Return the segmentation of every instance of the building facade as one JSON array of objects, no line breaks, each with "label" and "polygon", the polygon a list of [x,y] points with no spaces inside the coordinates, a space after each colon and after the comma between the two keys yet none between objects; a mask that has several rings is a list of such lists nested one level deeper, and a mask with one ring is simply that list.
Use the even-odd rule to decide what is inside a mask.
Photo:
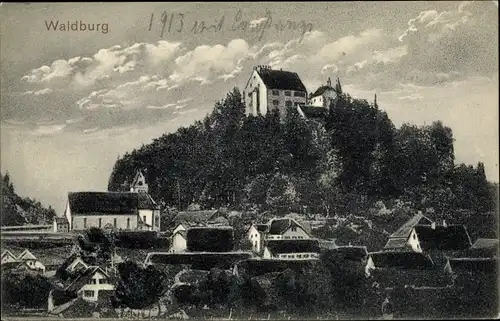
[{"label": "building facade", "polygon": [[305,105],[307,102],[307,90],[297,73],[280,70],[273,70],[268,66],[257,66],[252,72],[243,92],[243,98],[245,105],[247,114],[256,116],[259,115],[266,115],[269,111],[278,110],[281,115],[285,115],[287,107],[295,107],[299,105]]},{"label": "building facade", "polygon": [[310,95],[309,100],[309,105],[312,106],[325,108],[329,108],[330,104],[334,102],[337,97],[336,89],[332,87],[330,78],[327,79],[327,84],[319,87],[315,92]]},{"label": "building facade", "polygon": [[82,297],[85,301],[95,302],[99,300],[99,292],[104,291],[115,291],[115,286],[109,282],[109,276],[99,267],[91,266],[77,279],[67,287],[66,292],[70,293],[74,293]]},{"label": "building facade", "polygon": [[127,230],[144,230],[159,231],[160,227],[160,213],[158,206],[147,193],[127,192],[77,192],[68,194],[68,200],[65,215],[68,221],[71,230],[84,230],[92,227],[103,228],[106,226],[111,226],[116,229]]},{"label": "building facade", "polygon": [[312,237],[298,222],[293,219],[275,219],[271,221],[269,230],[266,236],[266,240],[300,240],[311,239]]}]

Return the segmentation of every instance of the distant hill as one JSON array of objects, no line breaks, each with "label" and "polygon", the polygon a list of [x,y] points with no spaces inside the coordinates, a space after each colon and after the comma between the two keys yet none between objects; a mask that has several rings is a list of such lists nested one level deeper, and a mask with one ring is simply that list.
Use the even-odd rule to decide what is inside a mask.
[{"label": "distant hill", "polygon": [[2,195],[1,202],[1,226],[8,226],[30,224],[47,224],[51,223],[56,215],[55,211],[50,206],[47,208],[43,206],[39,201],[26,197],[22,197],[16,194],[15,190],[8,173],[4,175],[2,173],[1,186]]}]

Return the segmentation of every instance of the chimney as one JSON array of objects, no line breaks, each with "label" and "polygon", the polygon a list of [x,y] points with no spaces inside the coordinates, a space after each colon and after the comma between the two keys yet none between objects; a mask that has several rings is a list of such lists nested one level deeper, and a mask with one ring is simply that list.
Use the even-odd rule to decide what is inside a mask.
[{"label": "chimney", "polygon": [[442,223],[443,227],[447,227],[446,221],[443,219],[443,225]]}]

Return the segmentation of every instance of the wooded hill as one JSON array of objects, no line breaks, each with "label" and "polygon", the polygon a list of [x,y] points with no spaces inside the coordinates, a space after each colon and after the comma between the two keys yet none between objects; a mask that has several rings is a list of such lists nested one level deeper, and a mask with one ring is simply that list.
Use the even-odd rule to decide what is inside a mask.
[{"label": "wooded hill", "polygon": [[47,209],[37,200],[17,195],[8,173],[2,175],[1,184],[1,225],[6,226],[30,224],[51,224],[56,214],[50,205]]},{"label": "wooded hill", "polygon": [[234,209],[273,212],[278,215],[289,212],[337,214],[359,213],[381,201],[390,208],[395,202],[403,202],[415,209],[442,214],[459,209],[477,212],[494,211],[498,185],[487,182],[482,162],[474,166],[455,163],[452,130],[439,121],[423,126],[405,124],[397,128],[375,102],[370,103],[341,92],[336,103],[331,105],[324,125],[303,118],[293,109],[289,109],[282,121],[277,111],[263,116],[246,116],[240,92],[236,87],[223,100],[216,102],[213,112],[191,126],[179,128],[175,133],[168,133],[118,159],[111,174],[108,187],[110,191],[127,190],[138,168],[143,170],[149,183],[150,194],[163,206],[185,209],[189,204],[198,203],[207,208],[225,206]]}]

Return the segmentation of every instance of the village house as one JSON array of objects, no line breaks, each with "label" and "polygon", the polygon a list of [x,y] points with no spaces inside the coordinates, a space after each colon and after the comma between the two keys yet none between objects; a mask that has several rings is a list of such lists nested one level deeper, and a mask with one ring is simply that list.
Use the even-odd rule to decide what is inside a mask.
[{"label": "village house", "polygon": [[45,265],[41,262],[27,249],[26,248],[19,256],[17,260],[20,262],[24,262],[31,270],[38,271],[43,274],[44,272],[45,274]]},{"label": "village house", "polygon": [[266,236],[266,240],[298,240],[309,239],[313,238],[305,229],[304,227],[299,224],[296,220],[288,218],[284,218],[280,219],[273,219],[269,225],[270,226]]},{"label": "village house", "polygon": [[252,245],[252,251],[256,253],[261,253],[261,252],[265,238],[265,236],[268,230],[269,226],[266,224],[258,224],[252,223],[254,224],[251,224],[247,231],[247,237],[248,239]]},{"label": "village house", "polygon": [[53,223],[53,228],[54,232],[65,233],[69,232],[69,223],[66,217],[55,217]]},{"label": "village house", "polygon": [[110,281],[108,274],[101,268],[96,266],[89,266],[83,274],[74,281],[66,288],[66,292],[74,295],[81,296],[84,300],[89,301],[98,301],[99,297],[99,292],[104,291],[112,291],[116,288]]},{"label": "village house", "polygon": [[318,240],[312,239],[302,239],[300,240],[270,240],[266,242],[263,253],[263,259],[295,260],[303,260],[318,259],[320,250]]},{"label": "village house", "polygon": [[278,110],[283,117],[287,108],[307,104],[307,90],[297,73],[288,71],[278,70],[274,70],[268,66],[256,66],[252,72],[245,86],[243,93],[243,98],[246,109],[246,113],[254,116],[261,115],[266,115],[269,111]]},{"label": "village house", "polygon": [[2,253],[1,259],[1,263],[2,265],[8,263],[18,262],[16,256],[8,250],[4,250]]},{"label": "village house", "polygon": [[85,271],[88,269],[89,265],[79,256],[74,256],[74,258],[70,264],[65,268],[66,272],[70,273],[74,273],[78,271]]},{"label": "village house", "polygon": [[417,252],[421,252],[422,250],[419,245],[415,235],[414,227],[418,225],[423,226],[435,226],[435,223],[421,213],[418,213],[406,222],[397,230],[389,236],[389,240],[384,247],[384,250],[391,251],[405,251],[410,249]]}]

